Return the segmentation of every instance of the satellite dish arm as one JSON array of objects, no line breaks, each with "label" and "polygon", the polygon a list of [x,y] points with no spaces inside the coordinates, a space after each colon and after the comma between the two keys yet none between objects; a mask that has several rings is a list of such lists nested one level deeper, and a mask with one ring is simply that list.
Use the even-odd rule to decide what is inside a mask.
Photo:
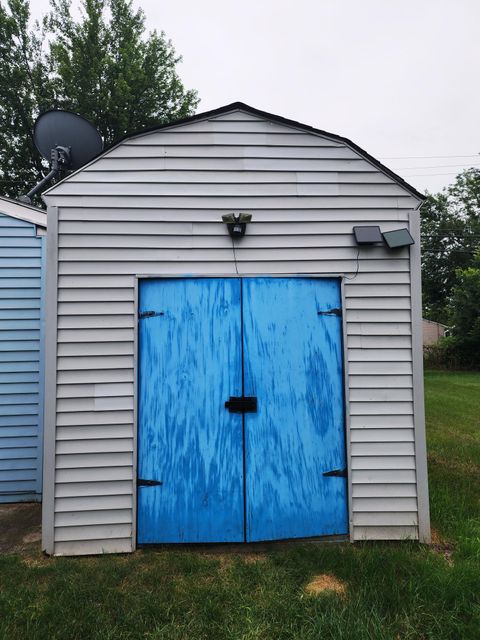
[{"label": "satellite dish arm", "polygon": [[31,205],[33,196],[42,190],[44,186],[48,183],[63,169],[68,167],[70,163],[70,159],[71,155],[69,147],[56,146],[56,148],[51,150],[51,169],[49,173],[25,195],[20,197],[18,201]]},{"label": "satellite dish arm", "polygon": [[29,191],[26,195],[20,196],[19,201],[27,204],[31,204],[33,196],[35,195],[49,182],[60,172],[58,166],[56,169],[52,169],[38,184]]}]

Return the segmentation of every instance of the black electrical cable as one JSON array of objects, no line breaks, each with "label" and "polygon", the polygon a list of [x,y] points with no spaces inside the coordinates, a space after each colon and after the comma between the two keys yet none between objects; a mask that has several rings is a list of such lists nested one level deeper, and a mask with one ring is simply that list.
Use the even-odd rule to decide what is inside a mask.
[{"label": "black electrical cable", "polygon": [[234,262],[236,273],[237,277],[239,274],[238,268],[237,264],[236,251],[234,238],[235,237],[231,236],[232,246]]},{"label": "black electrical cable", "polygon": [[357,251],[356,258],[356,269],[355,273],[352,277],[344,276],[344,279],[350,281],[356,278],[359,272],[359,260],[360,246]]}]

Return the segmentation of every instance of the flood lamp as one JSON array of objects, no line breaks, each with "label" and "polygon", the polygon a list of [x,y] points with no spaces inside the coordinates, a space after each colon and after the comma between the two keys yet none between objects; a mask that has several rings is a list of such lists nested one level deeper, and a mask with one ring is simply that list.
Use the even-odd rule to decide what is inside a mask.
[{"label": "flood lamp", "polygon": [[237,237],[241,237],[245,235],[246,229],[246,225],[250,222],[252,218],[252,214],[245,213],[241,213],[237,214],[232,213],[230,214],[226,214],[222,216],[223,223],[227,224],[228,232],[232,238]]},{"label": "flood lamp", "polygon": [[403,228],[397,230],[385,232],[382,234],[387,246],[391,249],[401,248],[407,246],[414,244],[414,240],[407,228]]},{"label": "flood lamp", "polygon": [[369,226],[357,226],[353,227],[353,231],[357,245],[367,245],[384,242],[381,234],[380,227],[375,225]]}]

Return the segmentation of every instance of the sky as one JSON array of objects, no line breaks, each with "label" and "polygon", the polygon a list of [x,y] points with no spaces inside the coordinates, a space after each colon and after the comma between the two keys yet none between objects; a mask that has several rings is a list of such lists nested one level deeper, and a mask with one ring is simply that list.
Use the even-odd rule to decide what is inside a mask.
[{"label": "sky", "polygon": [[[186,87],[197,89],[201,100],[198,111],[205,111],[236,101],[349,138],[392,169],[421,191],[437,192],[454,180],[457,173],[470,166],[480,166],[480,84],[477,77],[480,64],[480,0],[133,0],[133,5],[144,9],[148,30],[164,31],[183,60],[177,69]],[[48,7],[48,0],[31,0],[32,17],[40,17]],[[71,0],[76,9],[82,4],[79,0]]]}]

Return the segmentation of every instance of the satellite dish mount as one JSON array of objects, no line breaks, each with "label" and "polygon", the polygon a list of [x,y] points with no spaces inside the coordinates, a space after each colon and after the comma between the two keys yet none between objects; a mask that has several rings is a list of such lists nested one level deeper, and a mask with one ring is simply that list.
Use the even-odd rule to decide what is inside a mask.
[{"label": "satellite dish mount", "polygon": [[33,196],[40,192],[60,171],[75,170],[87,163],[102,151],[103,145],[100,135],[93,125],[82,117],[72,112],[57,110],[53,110],[43,113],[38,117],[34,127],[34,141],[39,153],[50,162],[50,172],[25,195],[20,197],[18,201],[31,204]]},{"label": "satellite dish mount", "polygon": [[62,170],[67,170],[69,167],[71,159],[71,147],[64,147],[59,145],[55,148],[51,149],[50,164],[51,169],[49,173],[25,195],[19,197],[19,201],[28,204],[32,204],[32,198]]},{"label": "satellite dish mount", "polygon": [[68,169],[71,162],[71,147],[64,147],[59,145],[54,149],[51,150],[51,158],[50,156],[52,171],[56,169],[58,172],[62,168]]}]

